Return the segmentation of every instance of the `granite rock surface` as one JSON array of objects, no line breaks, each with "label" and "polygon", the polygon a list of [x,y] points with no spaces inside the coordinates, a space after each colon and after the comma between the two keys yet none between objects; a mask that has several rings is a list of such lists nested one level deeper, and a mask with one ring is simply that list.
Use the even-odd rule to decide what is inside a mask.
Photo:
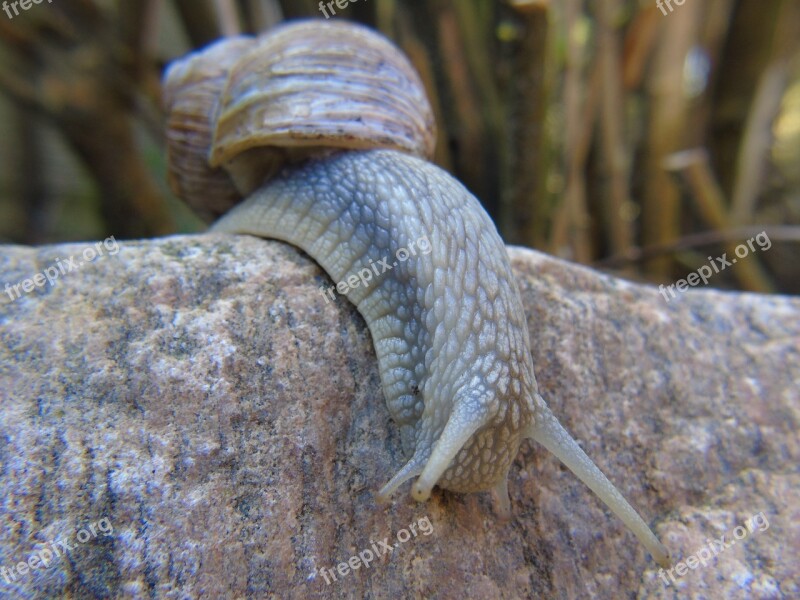
[{"label": "granite rock surface", "polygon": [[[651,525],[673,554],[673,571],[661,571],[636,540],[589,490],[542,448],[526,441],[509,474],[513,519],[499,522],[489,494],[460,495],[436,490],[427,504],[412,501],[407,483],[388,506],[375,503],[375,493],[404,462],[398,434],[384,404],[375,357],[365,322],[346,298],[326,299],[318,288],[332,284],[312,259],[285,243],[216,234],[119,243],[118,251],[83,260],[90,243],[33,248],[0,246],[0,287],[8,284],[0,302],[0,570],[0,597],[150,598],[800,598],[800,299],[694,289],[667,303],[655,288],[629,283],[525,249],[509,248],[528,317],[539,390],[564,425]],[[71,258],[56,280],[15,296],[13,286]]]}]

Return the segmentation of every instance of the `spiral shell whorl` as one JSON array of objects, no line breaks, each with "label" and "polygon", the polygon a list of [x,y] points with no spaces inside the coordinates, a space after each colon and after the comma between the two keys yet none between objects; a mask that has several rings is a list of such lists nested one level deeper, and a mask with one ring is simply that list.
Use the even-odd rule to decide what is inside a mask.
[{"label": "spiral shell whorl", "polygon": [[243,37],[225,39],[170,65],[164,79],[170,183],[174,191],[209,221],[221,215],[289,163],[293,163],[337,149],[392,149],[426,158],[432,157],[435,143],[435,121],[421,81],[405,55],[387,39],[365,27],[350,23],[313,20],[282,25],[257,38]]},{"label": "spiral shell whorl", "polygon": [[277,147],[318,146],[348,149],[386,148],[399,150],[425,158],[432,157],[435,141],[435,128],[433,114],[418,76],[404,55],[386,39],[364,27],[350,23],[313,21],[291,24],[274,30],[261,39],[258,46],[237,62],[230,73],[221,98],[210,158],[211,166],[226,164],[244,151],[254,147],[273,146]]},{"label": "spiral shell whorl", "polygon": [[164,77],[164,105],[167,116],[167,129],[168,177],[173,192],[184,200],[203,218],[209,222],[219,217],[240,201],[242,197],[225,169],[211,167],[208,163],[208,155],[212,140],[214,116],[217,110],[220,92],[231,68],[239,58],[256,45],[256,38],[242,36],[223,40],[171,64]]}]

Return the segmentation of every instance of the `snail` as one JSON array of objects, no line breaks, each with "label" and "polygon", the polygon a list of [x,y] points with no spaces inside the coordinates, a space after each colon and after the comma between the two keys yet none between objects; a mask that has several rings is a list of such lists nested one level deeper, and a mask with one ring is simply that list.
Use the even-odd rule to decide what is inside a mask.
[{"label": "snail", "polygon": [[[511,515],[506,476],[524,438],[541,442],[597,494],[635,534],[658,563],[669,566],[668,552],[643,520],[565,430],[540,396],[534,375],[526,317],[504,244],[491,220],[475,197],[443,170],[429,162],[435,144],[435,119],[419,78],[403,53],[384,37],[362,26],[344,22],[302,21],[280,26],[259,37],[226,39],[171,64],[164,77],[171,182],[176,192],[209,219],[219,218],[210,230],[286,240],[314,258],[364,317],[372,336],[387,406],[398,428],[407,463],[379,490],[378,499],[385,501],[406,481],[416,477],[410,494],[418,501],[427,501],[434,486],[457,492],[494,491],[499,516]],[[212,191],[221,192],[219,201],[208,197]]]}]

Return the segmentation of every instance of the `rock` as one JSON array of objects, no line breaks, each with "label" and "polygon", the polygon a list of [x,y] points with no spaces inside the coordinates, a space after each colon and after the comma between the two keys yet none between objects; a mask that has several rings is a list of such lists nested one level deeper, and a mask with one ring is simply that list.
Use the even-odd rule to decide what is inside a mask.
[{"label": "rock", "polygon": [[[203,235],[120,243],[115,254],[109,246],[86,244],[0,249],[0,286],[9,283],[0,305],[0,481],[3,491],[0,533],[0,593],[13,597],[244,598],[671,598],[676,597],[787,598],[800,596],[797,556],[800,552],[800,441],[800,299],[692,290],[667,303],[655,288],[629,283],[528,250],[510,248],[528,315],[539,387],[556,415],[665,542],[678,566],[661,572],[626,528],[554,456],[526,441],[509,475],[514,517],[507,523],[497,521],[489,494],[459,495],[436,490],[427,504],[412,501],[407,483],[388,506],[376,505],[374,493],[404,463],[398,435],[385,406],[369,333],[362,318],[343,297],[327,301],[318,288],[331,283],[311,259],[286,244],[246,237]],[[13,285],[61,263],[60,277],[14,299]],[[86,247],[105,252],[90,262],[83,260]]]}]

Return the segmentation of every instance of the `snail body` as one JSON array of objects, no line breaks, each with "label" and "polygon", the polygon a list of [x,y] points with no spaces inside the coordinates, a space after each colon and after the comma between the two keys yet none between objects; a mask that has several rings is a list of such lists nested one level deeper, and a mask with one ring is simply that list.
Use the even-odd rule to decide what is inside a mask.
[{"label": "snail body", "polygon": [[[211,231],[242,233],[287,241],[309,253],[335,281],[362,281],[345,292],[367,322],[375,348],[387,407],[396,423],[408,462],[379,490],[379,499],[387,499],[406,481],[416,477],[411,496],[424,502],[435,485],[456,492],[494,491],[501,516],[510,515],[506,476],[524,438],[541,442],[583,480],[631,529],[660,564],[668,564],[668,554],[646,524],[558,422],[537,391],[526,318],[504,245],[493,223],[476,198],[446,172],[426,160],[433,148],[433,117],[418,77],[400,52],[380,36],[358,25],[316,21],[286,26],[267,34],[225,68],[228,77],[219,77],[219,60],[212,76],[200,76],[205,99],[211,79],[220,84],[220,98],[206,103],[211,139],[206,161],[190,172],[192,178],[206,169],[217,179],[225,174],[246,199],[228,210]],[[186,82],[187,63],[178,63],[166,76],[168,105],[180,105],[180,94],[171,83]],[[262,106],[252,89],[269,91],[269,98],[293,97],[294,102],[282,103],[289,116],[273,116],[271,105]],[[336,74],[346,77],[340,107],[334,99]],[[314,95],[315,82],[331,96],[319,103]],[[332,114],[329,126],[322,125],[326,109]],[[200,65],[202,53],[186,59]],[[192,82],[187,93],[198,91]],[[394,260],[404,250],[405,260]]]}]

